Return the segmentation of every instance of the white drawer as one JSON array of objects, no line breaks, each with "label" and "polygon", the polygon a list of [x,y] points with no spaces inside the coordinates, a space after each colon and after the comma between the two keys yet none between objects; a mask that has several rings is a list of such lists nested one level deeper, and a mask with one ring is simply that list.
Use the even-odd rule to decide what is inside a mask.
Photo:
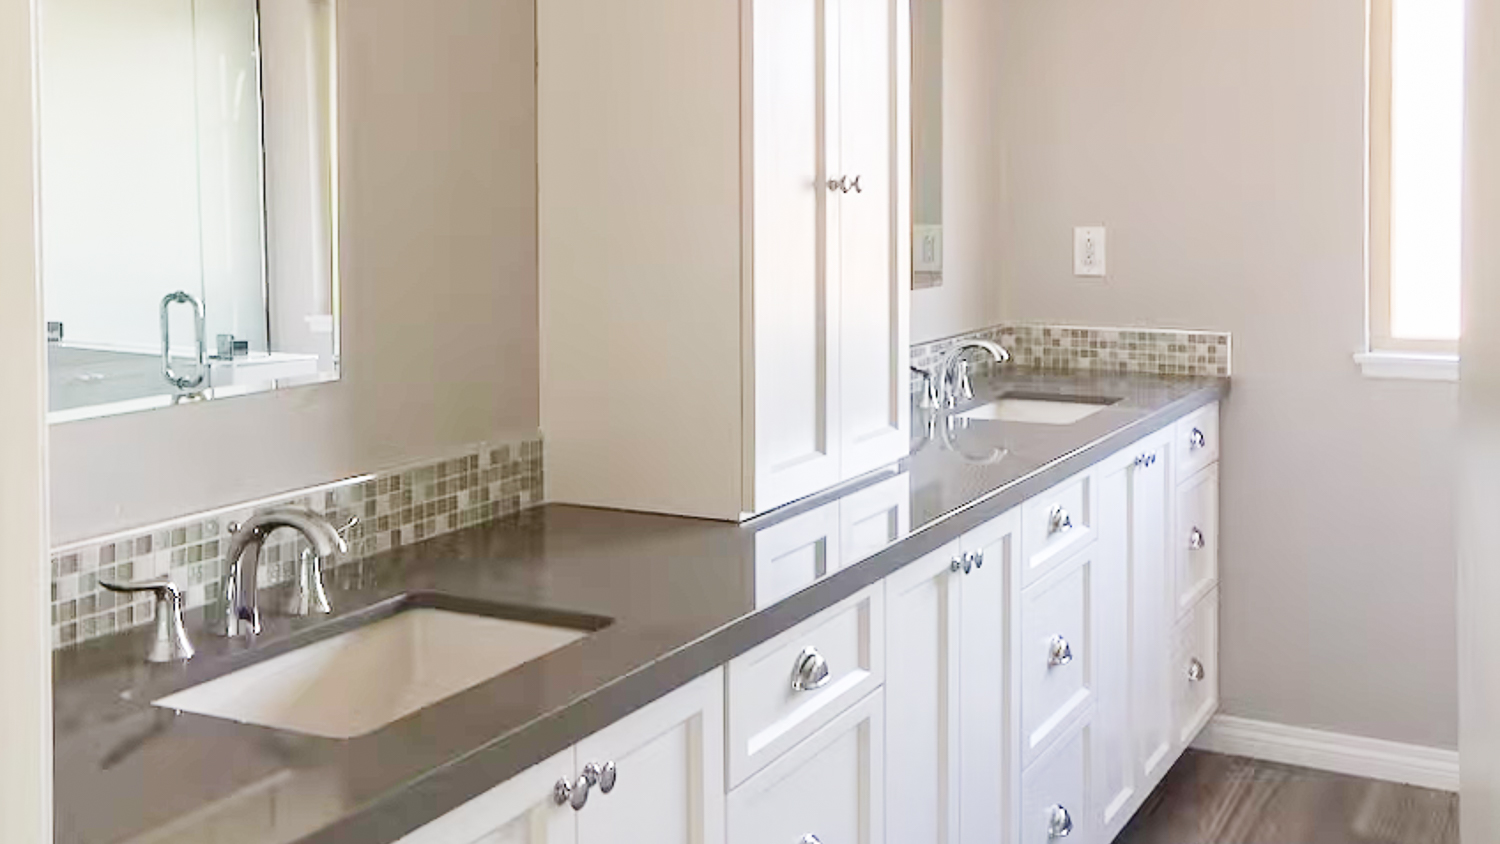
[{"label": "white drawer", "polygon": [[768,606],[808,586],[840,566],[840,502],[832,502],[816,509],[758,531],[755,535],[755,591],[757,608]]},{"label": "white drawer", "polygon": [[[730,787],[737,786],[884,682],[884,584],[877,584],[801,623],[729,662],[727,669],[727,770]],[[828,680],[819,687],[798,692],[794,687],[798,665],[813,652],[827,662]]]},{"label": "white drawer", "polygon": [[765,844],[772,841],[793,844],[814,835],[822,843],[877,844],[883,841],[884,807],[884,755],[883,692],[876,691],[728,795],[728,844]]},{"label": "white drawer", "polygon": [[1180,624],[1176,632],[1171,678],[1174,684],[1174,716],[1176,723],[1178,748],[1185,747],[1195,738],[1217,710],[1219,703],[1218,664],[1218,592],[1215,588],[1197,604],[1188,618]]},{"label": "white drawer", "polygon": [[1218,583],[1218,464],[1212,464],[1187,480],[1176,491],[1175,534],[1172,539],[1177,617],[1187,614]]},{"label": "white drawer", "polygon": [[1094,471],[1090,470],[1079,474],[1026,501],[1022,507],[1022,536],[1023,584],[1029,585],[1047,573],[1049,569],[1065,560],[1094,540],[1096,536],[1097,488]]},{"label": "white drawer", "polygon": [[903,537],[910,531],[910,475],[904,472],[844,497],[840,502],[841,566],[848,566],[872,556]]},{"label": "white drawer", "polygon": [[1021,595],[1021,678],[1022,764],[1027,766],[1080,719],[1086,716],[1093,702],[1095,685],[1095,626],[1090,613],[1100,597],[1094,594],[1096,576],[1093,549],[1089,549],[1057,568]]},{"label": "white drawer", "polygon": [[1181,483],[1219,459],[1219,404],[1215,402],[1193,412],[1176,423],[1174,431],[1174,462],[1177,482]]},{"label": "white drawer", "polygon": [[[1065,839],[1068,844],[1094,844],[1095,833],[1092,827],[1092,812],[1088,803],[1088,769],[1090,729],[1086,724],[1056,746],[1023,775],[1019,823],[1019,844],[1054,844]],[[1072,829],[1065,835],[1059,835],[1058,825],[1066,826],[1069,821]]]}]

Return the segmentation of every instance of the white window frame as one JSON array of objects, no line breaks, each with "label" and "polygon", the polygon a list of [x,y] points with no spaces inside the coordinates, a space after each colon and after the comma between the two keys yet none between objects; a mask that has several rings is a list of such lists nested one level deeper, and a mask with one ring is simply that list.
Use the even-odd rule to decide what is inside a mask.
[{"label": "white window frame", "polygon": [[1367,284],[1366,313],[1367,336],[1365,349],[1354,356],[1366,377],[1453,381],[1458,378],[1458,340],[1413,340],[1391,336],[1392,103],[1392,38],[1393,0],[1369,0],[1367,26],[1366,193],[1367,222],[1366,253]]}]

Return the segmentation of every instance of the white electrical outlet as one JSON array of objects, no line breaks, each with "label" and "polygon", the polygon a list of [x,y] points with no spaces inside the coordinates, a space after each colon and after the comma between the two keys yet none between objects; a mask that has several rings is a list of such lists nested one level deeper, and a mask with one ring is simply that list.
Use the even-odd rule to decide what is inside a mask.
[{"label": "white electrical outlet", "polygon": [[1076,227],[1075,232],[1074,255],[1074,267],[1075,277],[1104,277],[1106,273],[1106,229],[1102,227]]},{"label": "white electrical outlet", "polygon": [[942,225],[915,225],[914,230],[913,247],[913,270],[920,272],[942,272],[943,253],[942,244]]}]

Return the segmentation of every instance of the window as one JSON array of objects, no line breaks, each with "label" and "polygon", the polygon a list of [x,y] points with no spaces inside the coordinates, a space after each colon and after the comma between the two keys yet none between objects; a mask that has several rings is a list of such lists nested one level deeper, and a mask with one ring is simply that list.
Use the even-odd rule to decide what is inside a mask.
[{"label": "window", "polygon": [[1464,104],[1464,0],[1370,0],[1369,220],[1369,354],[1361,358],[1390,361],[1402,358],[1428,364],[1445,363],[1453,370],[1460,328],[1462,167]]}]

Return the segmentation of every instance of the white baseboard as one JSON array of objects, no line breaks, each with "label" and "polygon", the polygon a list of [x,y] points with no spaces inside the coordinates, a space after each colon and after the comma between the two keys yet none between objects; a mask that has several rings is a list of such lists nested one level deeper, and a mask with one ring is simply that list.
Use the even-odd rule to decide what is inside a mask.
[{"label": "white baseboard", "polygon": [[1439,749],[1221,715],[1216,715],[1192,745],[1202,750],[1453,792],[1459,790],[1459,757],[1457,751]]}]

